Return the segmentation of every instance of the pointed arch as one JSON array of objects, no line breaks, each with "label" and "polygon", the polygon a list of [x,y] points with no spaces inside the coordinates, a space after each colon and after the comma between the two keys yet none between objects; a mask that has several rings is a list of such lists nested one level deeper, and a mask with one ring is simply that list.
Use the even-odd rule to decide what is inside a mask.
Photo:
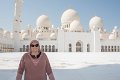
[{"label": "pointed arch", "polygon": [[52,45],[52,52],[55,52],[55,45]]},{"label": "pointed arch", "polygon": [[83,52],[83,42],[82,41],[78,41],[77,43],[76,41],[76,52]]}]

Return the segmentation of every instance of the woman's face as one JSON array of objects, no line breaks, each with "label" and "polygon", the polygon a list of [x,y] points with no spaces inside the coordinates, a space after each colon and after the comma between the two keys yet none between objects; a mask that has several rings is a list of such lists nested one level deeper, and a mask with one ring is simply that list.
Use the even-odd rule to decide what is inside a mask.
[{"label": "woman's face", "polygon": [[39,48],[39,44],[35,42],[31,42],[33,43],[30,45],[32,53],[33,52],[38,52]]}]

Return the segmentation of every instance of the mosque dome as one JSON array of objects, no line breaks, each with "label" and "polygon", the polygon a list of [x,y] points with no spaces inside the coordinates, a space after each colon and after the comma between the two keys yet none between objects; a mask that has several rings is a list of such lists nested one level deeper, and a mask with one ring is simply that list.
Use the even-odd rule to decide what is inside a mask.
[{"label": "mosque dome", "polygon": [[118,30],[117,26],[115,26],[112,32],[109,37],[109,39],[118,39],[119,35],[119,28]]},{"label": "mosque dome", "polygon": [[36,35],[36,39],[42,39],[43,37],[41,33],[39,33]]},{"label": "mosque dome", "polygon": [[56,34],[55,33],[51,33],[50,38],[51,39],[56,39]]},{"label": "mosque dome", "polygon": [[112,32],[112,33],[116,33],[119,32],[119,28],[118,30],[117,26],[115,26]]},{"label": "mosque dome", "polygon": [[97,16],[96,16],[92,18],[91,19],[89,23],[90,30],[93,30],[98,29],[96,30],[102,29],[103,31],[103,24],[104,26],[103,22],[102,18],[101,18]]},{"label": "mosque dome", "polygon": [[70,23],[74,20],[78,20],[79,22],[80,18],[77,12],[73,9],[69,9],[65,11],[64,12],[62,15],[61,19],[61,23],[64,24]]},{"label": "mosque dome", "polygon": [[80,21],[76,20],[74,20],[70,25],[70,29],[68,30],[72,31],[81,32],[83,31],[83,28],[81,24],[80,25]]},{"label": "mosque dome", "polygon": [[36,22],[37,28],[40,29],[45,28],[43,27],[51,28],[52,26],[51,21],[50,21],[48,16],[44,15],[40,15],[42,16],[39,16]]},{"label": "mosque dome", "polygon": [[28,40],[29,39],[29,35],[26,33],[25,32],[22,36],[22,39]]}]

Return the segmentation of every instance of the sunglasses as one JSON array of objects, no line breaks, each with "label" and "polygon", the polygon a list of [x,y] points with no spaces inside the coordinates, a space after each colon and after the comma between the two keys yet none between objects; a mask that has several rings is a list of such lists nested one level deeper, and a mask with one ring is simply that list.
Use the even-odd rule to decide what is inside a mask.
[{"label": "sunglasses", "polygon": [[38,47],[40,45],[38,44],[32,45],[34,44],[32,44],[29,46],[34,47]]}]

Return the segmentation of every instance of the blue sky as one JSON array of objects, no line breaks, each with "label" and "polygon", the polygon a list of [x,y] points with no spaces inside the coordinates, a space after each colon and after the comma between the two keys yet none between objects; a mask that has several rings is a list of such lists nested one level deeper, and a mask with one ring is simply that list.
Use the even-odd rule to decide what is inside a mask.
[{"label": "blue sky", "polygon": [[[36,20],[40,15],[44,14],[48,16],[49,16],[50,19],[53,25],[57,27],[60,27],[61,23],[61,17],[64,11],[71,8],[76,10],[78,13],[80,17],[80,21],[83,26],[83,27],[86,32],[89,28],[89,23],[90,19],[94,16],[97,16],[102,17],[102,18],[104,22],[104,28],[109,32],[113,30],[114,26],[116,26],[120,27],[120,0],[24,0],[24,3],[22,15],[22,27],[20,28],[24,29],[27,28],[28,23],[34,27],[36,26]],[[0,0],[0,27],[9,31],[12,31],[13,24],[14,12],[14,1],[16,0]]]}]

